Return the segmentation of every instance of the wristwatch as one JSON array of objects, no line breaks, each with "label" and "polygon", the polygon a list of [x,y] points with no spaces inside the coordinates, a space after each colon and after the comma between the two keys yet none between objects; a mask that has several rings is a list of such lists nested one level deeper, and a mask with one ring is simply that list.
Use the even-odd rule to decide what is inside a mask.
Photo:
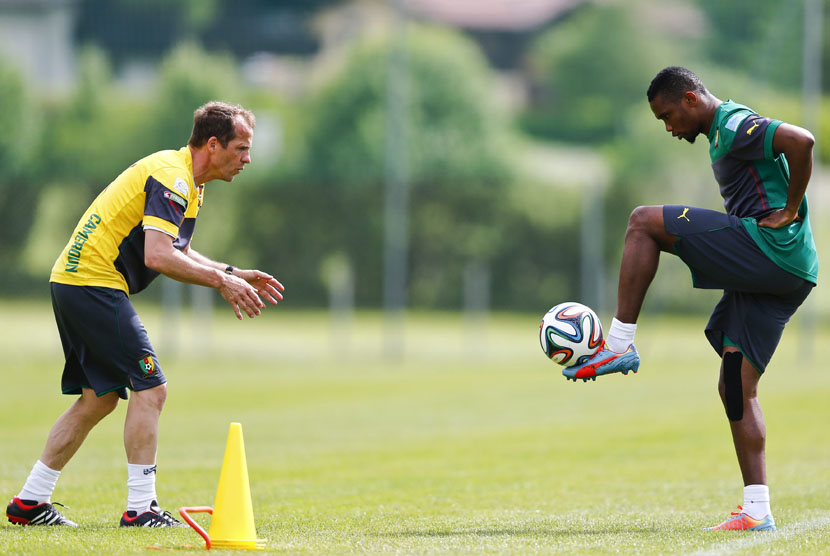
[{"label": "wristwatch", "polygon": [[236,270],[236,267],[229,265],[225,268],[225,273],[229,274],[233,274],[233,271]]}]

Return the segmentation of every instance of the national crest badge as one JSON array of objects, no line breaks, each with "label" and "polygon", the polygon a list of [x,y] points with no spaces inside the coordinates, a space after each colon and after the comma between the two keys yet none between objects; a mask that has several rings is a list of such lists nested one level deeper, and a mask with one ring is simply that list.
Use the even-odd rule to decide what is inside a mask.
[{"label": "national crest badge", "polygon": [[141,360],[140,360],[139,364],[143,374],[147,376],[153,375],[156,371],[155,363],[151,355],[148,355]]}]

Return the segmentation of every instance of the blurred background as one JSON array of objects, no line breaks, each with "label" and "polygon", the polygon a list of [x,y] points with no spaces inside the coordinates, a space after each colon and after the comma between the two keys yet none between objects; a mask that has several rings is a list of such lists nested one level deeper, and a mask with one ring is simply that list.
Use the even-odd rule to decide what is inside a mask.
[{"label": "blurred background", "polygon": [[[809,128],[817,137],[816,166],[809,194],[817,245],[826,250],[828,196],[822,163],[830,158],[830,47],[825,0],[667,0],[0,0],[0,297],[48,299],[48,272],[81,214],[95,195],[129,164],[156,150],[181,148],[188,141],[194,108],[213,98],[243,104],[258,117],[250,167],[232,183],[209,183],[193,246],[212,258],[274,273],[289,289],[283,308],[332,309],[345,318],[355,309],[384,309],[393,316],[408,309],[459,312],[481,319],[492,311],[542,313],[558,302],[577,299],[595,308],[609,323],[616,297],[616,278],[628,214],[636,205],[678,203],[722,209],[703,136],[695,145],[673,141],[649,110],[644,93],[652,76],[666,65],[684,65],[696,71],[715,96],[744,103],[765,115]],[[665,257],[644,309],[651,313],[708,313],[717,292],[691,292],[688,270],[671,257]],[[192,292],[168,280],[157,280],[146,297],[172,306],[221,302],[214,292]],[[816,320],[829,310],[819,290],[804,318]]]},{"label": "blurred background", "polygon": [[[653,76],[666,65],[684,65],[695,71],[716,97],[746,104],[762,114],[806,127],[817,137],[814,173],[808,192],[813,230],[826,273],[830,241],[830,190],[823,164],[830,159],[830,0],[0,0],[0,352],[4,362],[0,400],[0,429],[0,492],[18,492],[54,416],[65,408],[58,381],[63,359],[49,300],[49,270],[90,201],[127,166],[156,150],[182,148],[189,139],[194,109],[213,98],[242,104],[257,114],[251,165],[231,183],[209,182],[193,239],[194,249],[217,260],[271,272],[287,286],[285,301],[241,324],[216,292],[162,278],[133,299],[171,382],[159,446],[159,491],[169,508],[213,500],[229,420],[243,423],[259,535],[281,554],[465,554],[728,553],[828,553],[830,446],[823,418],[830,393],[830,299],[822,281],[788,327],[761,395],[769,420],[768,460],[782,534],[751,544],[703,538],[698,531],[736,501],[740,486],[716,388],[720,361],[701,331],[720,292],[692,290],[689,272],[676,257],[665,255],[645,304],[636,343],[644,364],[638,376],[569,385],[539,351],[538,321],[552,305],[578,300],[596,309],[608,330],[616,300],[617,277],[627,218],[637,205],[673,203],[723,209],[703,136],[693,145],[672,139],[648,108],[645,92]],[[105,419],[67,468],[56,498],[75,508],[67,516],[86,525],[86,553],[147,553],[148,538],[109,535],[124,498],[121,418]],[[0,553],[77,554],[78,544],[65,536],[18,534],[0,522]]]}]

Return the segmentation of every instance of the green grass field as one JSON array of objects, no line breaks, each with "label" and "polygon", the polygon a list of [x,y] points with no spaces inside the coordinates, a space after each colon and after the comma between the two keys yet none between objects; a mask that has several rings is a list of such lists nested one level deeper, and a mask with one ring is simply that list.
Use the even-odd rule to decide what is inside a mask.
[{"label": "green grass field", "polygon": [[[768,473],[778,532],[753,534],[704,532],[700,528],[721,522],[742,500],[742,487],[725,418],[716,393],[717,360],[701,333],[706,317],[642,319],[637,338],[644,365],[637,375],[607,377],[591,383],[566,383],[556,366],[546,361],[537,343],[538,315],[502,315],[477,328],[456,315],[411,315],[407,320],[405,357],[397,363],[382,358],[382,318],[375,314],[359,314],[351,325],[334,330],[327,313],[298,313],[286,307],[240,323],[222,306],[210,323],[184,314],[175,325],[165,325],[154,308],[139,306],[171,384],[162,419],[157,490],[164,508],[213,504],[230,422],[242,423],[258,535],[273,554],[830,554],[830,444],[827,431],[830,375],[821,363],[830,359],[830,329],[818,332],[810,358],[803,357],[805,330],[797,321],[789,327],[759,392],[768,424]],[[203,544],[193,530],[120,530],[117,525],[126,500],[126,473],[121,434],[125,404],[91,433],[89,439],[64,471],[53,499],[71,507],[64,514],[83,525],[80,529],[24,528],[0,524],[0,554],[150,554],[149,545],[170,548]],[[0,341],[4,361],[0,403],[0,494],[15,496],[41,449],[49,426],[71,399],[58,393],[62,353],[47,304],[1,302]]]}]

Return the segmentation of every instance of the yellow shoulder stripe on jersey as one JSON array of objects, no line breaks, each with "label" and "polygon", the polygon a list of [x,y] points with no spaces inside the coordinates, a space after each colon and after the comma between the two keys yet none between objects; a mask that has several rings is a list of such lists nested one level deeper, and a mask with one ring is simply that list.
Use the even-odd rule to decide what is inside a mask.
[{"label": "yellow shoulder stripe on jersey", "polygon": [[143,226],[149,226],[160,229],[174,237],[178,236],[178,227],[163,219],[155,216],[145,215],[142,222]]}]

